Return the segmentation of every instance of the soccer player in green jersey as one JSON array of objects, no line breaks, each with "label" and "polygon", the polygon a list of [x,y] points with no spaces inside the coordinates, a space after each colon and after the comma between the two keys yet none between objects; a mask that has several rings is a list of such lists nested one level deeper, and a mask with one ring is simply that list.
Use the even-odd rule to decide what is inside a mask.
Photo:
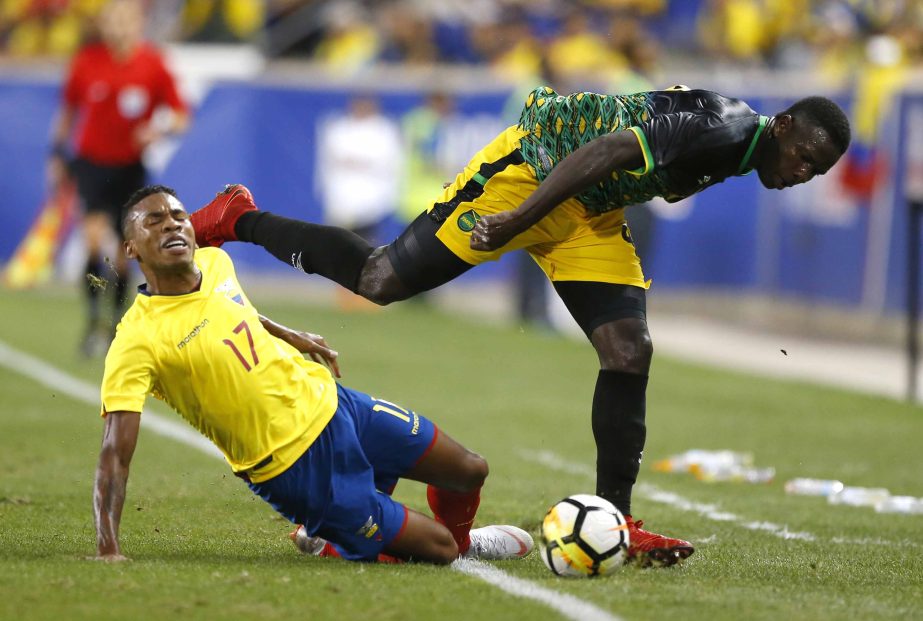
[{"label": "soccer player in green jersey", "polygon": [[518,125],[507,129],[482,150],[431,205],[393,243],[376,249],[347,231],[288,219],[258,209],[236,185],[193,215],[199,245],[215,245],[234,240],[255,243],[304,272],[320,274],[378,304],[387,304],[445,284],[474,266],[520,248],[525,248],[542,268],[595,349],[601,362],[592,405],[592,427],[597,447],[597,492],[628,516],[632,559],[669,566],[694,552],[690,542],[645,531],[631,516],[631,492],[637,477],[646,434],[645,403],[652,346],[646,319],[647,286],[624,216],[624,208],[659,196],[673,202],[733,177],[756,171],[764,187],[782,190],[828,172],[845,151],[851,138],[848,120],[840,108],[827,98],[809,96],[772,117],[759,115],[745,103],[710,91],[679,88],[620,96],[580,93],[564,96],[542,86],[528,96]]}]

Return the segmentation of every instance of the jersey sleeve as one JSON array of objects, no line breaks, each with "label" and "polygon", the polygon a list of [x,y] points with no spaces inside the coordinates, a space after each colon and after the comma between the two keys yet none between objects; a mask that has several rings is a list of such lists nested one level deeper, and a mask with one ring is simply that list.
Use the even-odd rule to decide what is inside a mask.
[{"label": "jersey sleeve", "polygon": [[704,122],[703,115],[690,112],[677,112],[673,113],[652,115],[650,119],[628,129],[636,135],[644,154],[644,167],[630,172],[636,175],[645,175],[657,169],[668,165],[696,147],[696,144],[709,129]]},{"label": "jersey sleeve", "polygon": [[101,387],[101,416],[105,416],[108,412],[120,411],[141,412],[147,396],[153,390],[154,372],[153,356],[147,341],[143,336],[134,334],[132,330],[119,330],[106,357],[103,381]]}]

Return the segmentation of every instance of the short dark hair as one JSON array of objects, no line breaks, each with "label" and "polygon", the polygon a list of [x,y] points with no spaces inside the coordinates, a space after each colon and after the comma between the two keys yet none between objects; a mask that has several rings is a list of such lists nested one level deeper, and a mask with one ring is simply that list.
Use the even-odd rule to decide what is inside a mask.
[{"label": "short dark hair", "polygon": [[850,126],[847,116],[839,106],[828,98],[817,96],[811,96],[797,101],[779,115],[789,115],[795,118],[806,121],[824,130],[829,136],[841,153],[845,153],[851,140],[851,133]]},{"label": "short dark hair", "polygon": [[148,185],[136,191],[131,195],[124,205],[122,211],[122,216],[120,224],[123,238],[128,239],[130,216],[134,207],[139,203],[149,196],[156,194],[163,193],[173,196],[178,199],[176,191],[172,188],[164,185]]}]

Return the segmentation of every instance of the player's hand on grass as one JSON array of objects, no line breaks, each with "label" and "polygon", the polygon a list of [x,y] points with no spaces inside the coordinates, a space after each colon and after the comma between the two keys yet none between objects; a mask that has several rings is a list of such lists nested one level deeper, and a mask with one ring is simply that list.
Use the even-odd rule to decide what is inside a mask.
[{"label": "player's hand on grass", "polygon": [[301,352],[309,356],[313,360],[318,363],[326,366],[334,373],[335,377],[340,378],[341,376],[337,360],[338,356],[338,352],[329,347],[323,337],[316,334],[298,331],[291,331],[285,340]]},{"label": "player's hand on grass", "polygon": [[470,247],[475,250],[486,251],[494,250],[504,246],[517,235],[525,230],[521,222],[512,211],[507,211],[491,215],[482,216],[473,229],[470,243]]}]

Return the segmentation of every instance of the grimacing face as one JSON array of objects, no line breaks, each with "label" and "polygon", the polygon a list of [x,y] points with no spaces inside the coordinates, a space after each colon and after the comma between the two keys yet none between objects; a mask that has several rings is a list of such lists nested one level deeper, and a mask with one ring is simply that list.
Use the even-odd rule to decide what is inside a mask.
[{"label": "grimacing face", "polygon": [[125,248],[127,256],[155,271],[170,271],[187,268],[192,264],[195,246],[194,233],[188,214],[180,201],[174,196],[164,193],[158,193],[148,196],[131,208],[126,234]]},{"label": "grimacing face", "polygon": [[806,121],[787,115],[782,115],[776,118],[776,125],[771,129],[774,140],[767,144],[767,149],[757,167],[757,172],[763,186],[772,189],[781,189],[807,182],[816,176],[825,174],[839,159],[841,154],[825,130]]}]

